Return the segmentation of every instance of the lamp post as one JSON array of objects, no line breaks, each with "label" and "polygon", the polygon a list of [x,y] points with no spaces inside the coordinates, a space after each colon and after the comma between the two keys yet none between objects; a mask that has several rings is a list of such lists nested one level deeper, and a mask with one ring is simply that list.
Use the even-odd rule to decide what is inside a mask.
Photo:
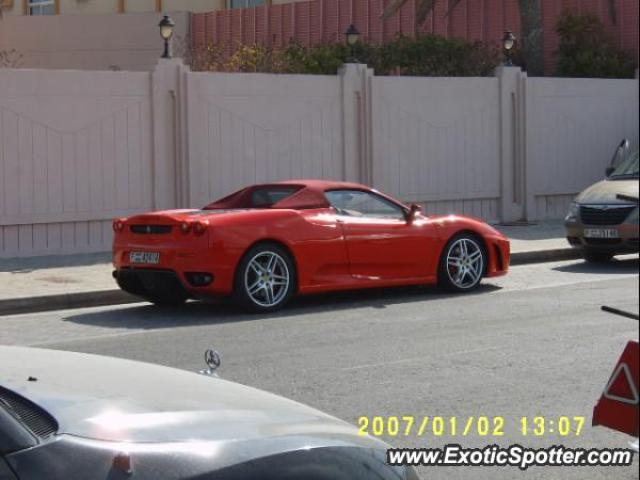
[{"label": "lamp post", "polygon": [[175,23],[168,15],[164,15],[158,26],[160,30],[160,35],[164,41],[164,50],[163,54],[161,58],[166,59],[172,58],[171,48],[171,44],[170,42],[174,32]]},{"label": "lamp post", "polygon": [[348,62],[353,63],[357,63],[355,56],[355,45],[359,42],[360,33],[354,24],[350,24],[345,33],[347,45],[349,46],[350,50],[350,57]]},{"label": "lamp post", "polygon": [[504,61],[504,65],[509,67],[513,66],[513,64],[511,56],[511,52],[516,42],[516,38],[514,34],[510,31],[505,31],[502,41],[503,43],[504,57],[505,55]]}]

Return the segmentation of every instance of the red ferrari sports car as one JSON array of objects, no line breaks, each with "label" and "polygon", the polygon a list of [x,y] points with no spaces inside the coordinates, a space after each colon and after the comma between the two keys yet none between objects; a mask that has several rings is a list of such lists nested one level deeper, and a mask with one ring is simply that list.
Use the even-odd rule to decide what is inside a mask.
[{"label": "red ferrari sports car", "polygon": [[371,188],[355,183],[312,180],[300,180],[250,186],[197,210],[172,210],[155,212],[114,220],[114,277],[122,289],[160,305],[180,304],[189,298],[204,299],[230,295],[249,310],[264,312],[282,308],[293,295],[358,288],[437,283],[451,291],[468,291],[477,287],[483,277],[503,276],[508,270],[510,255],[509,240],[483,221],[459,216],[424,216],[417,205],[407,206]]}]

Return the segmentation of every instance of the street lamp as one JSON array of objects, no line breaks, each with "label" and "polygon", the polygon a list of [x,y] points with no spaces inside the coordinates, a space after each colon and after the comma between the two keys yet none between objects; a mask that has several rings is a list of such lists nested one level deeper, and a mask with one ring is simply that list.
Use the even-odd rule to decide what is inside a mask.
[{"label": "street lamp", "polygon": [[505,59],[504,60],[504,66],[513,66],[513,64],[511,56],[511,52],[516,42],[516,38],[514,34],[510,31],[506,31],[502,39]]},{"label": "street lamp", "polygon": [[360,33],[354,24],[350,24],[345,33],[347,45],[349,46],[350,50],[350,57],[348,61],[351,63],[357,63],[355,56],[355,45],[359,42]]},{"label": "street lamp", "polygon": [[160,30],[160,35],[164,41],[164,50],[163,54],[161,58],[168,59],[172,58],[171,48],[170,41],[173,35],[175,23],[168,15],[164,15],[158,26]]}]

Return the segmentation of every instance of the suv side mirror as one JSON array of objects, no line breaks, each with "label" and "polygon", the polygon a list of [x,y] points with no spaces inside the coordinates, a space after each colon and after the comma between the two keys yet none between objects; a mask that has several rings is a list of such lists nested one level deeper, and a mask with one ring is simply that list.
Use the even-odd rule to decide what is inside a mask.
[{"label": "suv side mirror", "polygon": [[608,178],[613,172],[627,157],[629,153],[630,149],[630,144],[629,140],[625,138],[621,141],[616,150],[611,160],[609,165],[604,172]]},{"label": "suv side mirror", "polygon": [[410,208],[406,216],[407,223],[412,223],[415,219],[415,218],[419,212],[420,213],[422,209],[421,209],[420,205],[414,203],[410,205]]}]

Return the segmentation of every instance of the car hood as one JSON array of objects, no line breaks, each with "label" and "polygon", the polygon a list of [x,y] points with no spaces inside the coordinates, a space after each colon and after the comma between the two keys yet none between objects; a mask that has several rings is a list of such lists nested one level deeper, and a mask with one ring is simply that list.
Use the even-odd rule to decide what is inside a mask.
[{"label": "car hood", "polygon": [[577,203],[590,204],[628,204],[629,201],[619,199],[615,197],[620,194],[634,197],[638,197],[639,193],[638,179],[630,179],[628,180],[605,180],[598,182],[581,192],[576,198]]},{"label": "car hood", "polygon": [[58,433],[105,441],[140,443],[199,441],[227,442],[292,436],[310,438],[325,438],[360,446],[381,446],[381,442],[358,436],[356,428],[340,420],[306,406],[269,393],[224,380],[166,367],[107,357],[70,352],[17,347],[0,347],[0,384],[34,402],[52,415],[59,424]]}]

